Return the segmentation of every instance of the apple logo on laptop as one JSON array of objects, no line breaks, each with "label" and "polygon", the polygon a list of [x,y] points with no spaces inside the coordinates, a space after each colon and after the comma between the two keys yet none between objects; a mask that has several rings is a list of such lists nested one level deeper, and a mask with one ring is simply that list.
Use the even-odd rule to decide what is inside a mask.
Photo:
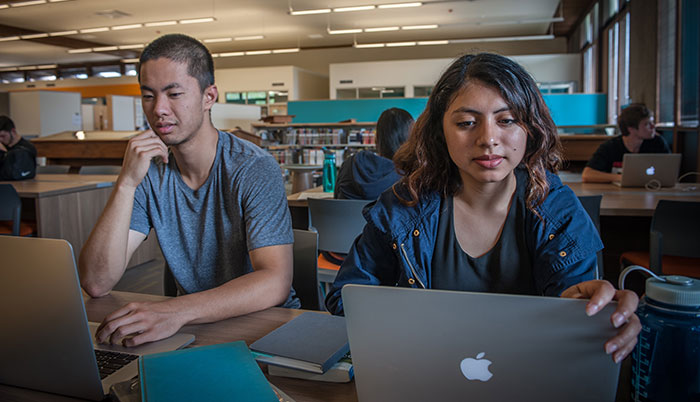
[{"label": "apple logo on laptop", "polygon": [[651,176],[653,176],[655,173],[655,168],[652,166],[646,169],[646,175]]},{"label": "apple logo on laptop", "polygon": [[491,378],[493,374],[489,371],[488,367],[492,362],[489,360],[483,358],[486,353],[482,352],[476,356],[476,359],[472,358],[466,358],[461,361],[460,366],[462,373],[469,380],[477,380],[485,382]]}]

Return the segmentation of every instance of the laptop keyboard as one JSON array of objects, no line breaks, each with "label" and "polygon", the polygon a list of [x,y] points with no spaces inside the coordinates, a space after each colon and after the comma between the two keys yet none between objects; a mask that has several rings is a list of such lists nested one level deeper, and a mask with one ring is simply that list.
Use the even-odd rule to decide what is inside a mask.
[{"label": "laptop keyboard", "polygon": [[132,361],[138,358],[138,355],[109,351],[95,349],[95,353],[101,379],[103,379],[115,372]]}]

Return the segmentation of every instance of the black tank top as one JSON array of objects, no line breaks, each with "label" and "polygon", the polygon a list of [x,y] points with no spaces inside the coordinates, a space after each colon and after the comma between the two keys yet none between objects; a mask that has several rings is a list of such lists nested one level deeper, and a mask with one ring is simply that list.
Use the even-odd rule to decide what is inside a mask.
[{"label": "black tank top", "polygon": [[453,197],[447,197],[442,201],[435,247],[432,261],[431,288],[436,289],[521,294],[536,294],[533,274],[531,254],[527,246],[524,224],[527,211],[523,196],[525,184],[521,174],[518,180],[516,192],[510,206],[500,237],[494,247],[483,255],[475,258],[467,254],[461,247],[455,235]]}]

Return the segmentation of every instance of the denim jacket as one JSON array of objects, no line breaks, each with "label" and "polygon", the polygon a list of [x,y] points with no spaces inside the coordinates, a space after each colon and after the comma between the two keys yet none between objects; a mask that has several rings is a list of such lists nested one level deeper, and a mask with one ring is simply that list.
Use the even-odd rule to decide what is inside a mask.
[{"label": "denim jacket", "polygon": [[[410,207],[403,205],[389,188],[376,201],[368,205],[362,213],[367,221],[362,233],[355,241],[340,269],[326,300],[326,307],[332,314],[343,314],[341,288],[347,283],[422,288],[431,288],[432,261],[440,213],[441,197],[437,192],[423,195],[416,206]],[[527,246],[534,260],[532,264],[535,287],[539,295],[558,296],[571,285],[596,278],[597,266],[596,253],[604,247],[592,221],[571,189],[563,185],[557,176],[548,172],[549,193],[537,210],[542,220],[529,210],[525,217],[525,226],[529,233]],[[517,175],[527,175],[523,169],[516,169]]]}]

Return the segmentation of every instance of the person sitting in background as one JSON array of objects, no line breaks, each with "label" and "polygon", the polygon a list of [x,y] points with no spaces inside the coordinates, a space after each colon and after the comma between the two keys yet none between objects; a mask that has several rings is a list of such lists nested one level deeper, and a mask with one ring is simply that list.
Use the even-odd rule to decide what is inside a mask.
[{"label": "person sitting in background", "polygon": [[597,253],[603,246],[595,226],[572,190],[562,184],[556,174],[561,164],[561,146],[555,125],[534,81],[522,67],[508,58],[493,54],[464,55],[450,65],[436,85],[408,140],[396,153],[393,160],[403,177],[365,210],[366,225],[344,261],[326,298],[326,308],[333,314],[344,313],[341,289],[346,284],[357,284],[518,294],[590,299],[586,306],[586,314],[593,315],[613,300],[619,301],[611,319],[611,325],[619,330],[616,336],[606,342],[603,348],[617,363],[632,351],[641,327],[636,311],[639,298],[630,290],[616,290],[608,281],[596,280]]},{"label": "person sitting in background", "polygon": [[18,134],[12,120],[6,116],[0,116],[0,180],[19,180],[30,179],[34,177],[36,172],[36,161],[37,151],[33,144]]},{"label": "person sitting in background", "polygon": [[613,172],[613,167],[622,167],[623,154],[628,153],[669,153],[670,149],[664,139],[656,134],[653,114],[644,104],[637,103],[629,105],[622,110],[618,119],[618,124],[622,135],[613,138],[600,145],[585,167],[582,173],[582,181],[606,183],[620,180],[620,172]]},{"label": "person sitting in background", "polygon": [[406,110],[398,108],[391,108],[384,111],[380,116],[377,122],[376,133],[376,142],[377,154],[370,151],[362,151],[345,160],[341,166],[336,183],[334,198],[339,199],[351,199],[374,200],[384,191],[393,185],[400,178],[391,159],[398,148],[406,141],[414,120]]}]

